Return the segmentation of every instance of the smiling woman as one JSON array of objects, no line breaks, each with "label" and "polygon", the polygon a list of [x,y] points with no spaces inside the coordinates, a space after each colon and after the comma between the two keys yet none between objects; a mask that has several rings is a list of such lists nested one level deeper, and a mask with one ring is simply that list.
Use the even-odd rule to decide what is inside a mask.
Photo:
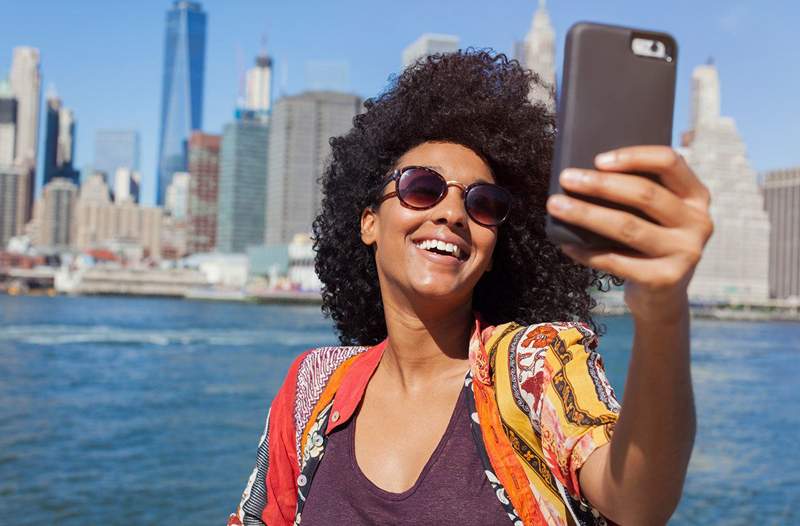
[{"label": "smiling woman", "polygon": [[[342,346],[311,349],[296,359],[270,409],[255,468],[231,524],[606,524],[608,519],[621,523],[656,524],[665,522],[677,504],[695,430],[688,375],[688,321],[685,287],[697,258],[676,256],[667,271],[640,280],[621,254],[585,254],[568,248],[572,259],[545,238],[544,227],[553,121],[543,106],[530,104],[527,91],[536,78],[502,55],[471,51],[432,56],[409,67],[356,118],[351,132],[331,140],[332,158],[322,179],[323,207],[314,225],[317,271],[323,283],[323,309],[336,323]],[[594,303],[588,291],[612,268],[633,279],[628,297],[637,327],[629,380],[622,412],[604,372],[590,311]],[[675,196],[670,205],[693,208],[695,218],[702,219],[702,186],[669,149],[633,148],[617,155],[605,168],[658,173],[668,182],[671,176],[692,191],[689,198]],[[706,231],[662,227],[688,254],[701,252]],[[594,230],[605,228],[603,212],[592,210],[599,224],[591,224],[550,204],[550,212]],[[604,187],[604,197],[614,202],[622,199]],[[594,258],[602,271],[583,266]]]}]

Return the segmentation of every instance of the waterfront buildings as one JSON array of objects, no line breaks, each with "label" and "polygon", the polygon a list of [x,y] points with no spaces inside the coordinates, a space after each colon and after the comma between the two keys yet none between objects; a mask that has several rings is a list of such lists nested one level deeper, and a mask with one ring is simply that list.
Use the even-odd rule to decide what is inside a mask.
[{"label": "waterfront buildings", "polygon": [[412,43],[405,48],[402,53],[402,62],[404,68],[412,64],[417,60],[433,54],[442,53],[454,52],[458,50],[460,45],[459,37],[452,35],[443,34],[425,33]]},{"label": "waterfront buildings", "polygon": [[43,187],[41,197],[36,203],[33,220],[35,235],[33,241],[34,245],[57,251],[68,250],[75,239],[74,224],[75,208],[78,191],[77,185],[65,178],[57,177]]},{"label": "waterfront buildings", "polygon": [[533,17],[530,29],[523,41],[515,43],[515,57],[524,68],[531,70],[539,76],[540,82],[532,85],[529,97],[532,103],[541,102],[551,111],[555,111],[556,76],[555,71],[555,32],[550,19],[545,0],[539,0],[539,6]]},{"label": "waterfront buildings", "polygon": [[165,200],[165,211],[171,216],[177,219],[184,219],[187,215],[189,196],[189,188],[191,175],[187,172],[176,172],[173,176],[172,181],[167,189]]},{"label": "waterfront buildings", "polygon": [[800,300],[800,166],[789,169],[769,171],[765,174],[763,187],[765,206],[770,222],[769,279],[769,293],[771,298]]},{"label": "waterfront buildings", "polygon": [[41,93],[40,57],[38,49],[30,47],[14,47],[12,62],[9,78],[11,89],[17,102],[16,116],[15,164],[21,171],[21,179],[18,188],[19,215],[22,219],[18,224],[18,233],[22,233],[23,226],[31,219],[36,175],[36,164],[38,156],[39,112]]},{"label": "waterfront buildings", "polygon": [[220,151],[217,220],[216,247],[218,251],[228,253],[244,253],[247,246],[263,242],[265,214],[264,206],[267,172],[267,147],[269,128],[267,124],[257,119],[242,118],[224,126]]},{"label": "waterfront buildings", "polygon": [[75,121],[73,111],[63,106],[61,100],[53,89],[47,96],[47,110],[44,164],[44,173],[43,186],[47,184],[56,178],[67,178],[75,184],[79,184],[79,174],[73,167],[75,140]]},{"label": "waterfront buildings", "polygon": [[0,251],[2,251],[11,238],[19,234],[22,230],[24,219],[21,215],[20,205],[19,201],[20,197],[20,192],[19,188],[22,183],[25,174],[21,168],[13,165],[0,165]]},{"label": "waterfront buildings", "polygon": [[139,134],[136,130],[124,129],[102,129],[95,132],[94,149],[94,160],[93,169],[107,174],[110,188],[113,193],[117,193],[117,179],[115,175],[119,169],[125,169],[129,172],[138,172],[140,168],[140,141]]},{"label": "waterfront buildings", "polygon": [[218,187],[219,181],[219,159],[221,136],[196,132],[189,139],[188,160],[188,170],[191,175],[189,183],[187,250],[190,253],[208,252],[214,250],[216,244]]},{"label": "waterfront buildings", "polygon": [[263,240],[268,244],[285,244],[291,242],[295,235],[300,233],[307,234],[311,231],[311,225],[319,210],[321,197],[318,179],[322,174],[330,149],[329,138],[345,133],[351,128],[354,116],[361,111],[362,101],[358,96],[334,92],[307,92],[300,95],[282,98],[276,102],[272,116],[269,145],[266,198],[266,233]]},{"label": "waterfront buildings", "polygon": [[167,189],[175,172],[186,171],[186,148],[191,131],[202,129],[202,113],[205,49],[207,17],[200,3],[181,0],[174,2],[172,8],[167,12],[163,76],[162,83],[159,147],[158,151],[156,203],[163,206]]},{"label": "waterfront buildings", "polygon": [[720,114],[720,90],[717,70],[712,64],[696,67],[692,76],[692,114],[691,130],[684,134],[684,153],[686,160],[712,194],[710,210],[715,226],[715,233],[709,241],[689,288],[690,298],[700,302],[758,302],[768,299],[768,267],[770,227],[756,179],[756,174],[748,162],[745,145],[737,130],[734,119]]},{"label": "waterfront buildings", "polygon": [[118,244],[134,245],[141,248],[144,255],[157,259],[161,257],[161,248],[162,212],[160,208],[141,207],[131,200],[114,203],[110,197],[110,190],[101,173],[95,173],[87,178],[81,186],[79,196],[75,205],[75,231],[74,248],[82,251],[103,248]]}]

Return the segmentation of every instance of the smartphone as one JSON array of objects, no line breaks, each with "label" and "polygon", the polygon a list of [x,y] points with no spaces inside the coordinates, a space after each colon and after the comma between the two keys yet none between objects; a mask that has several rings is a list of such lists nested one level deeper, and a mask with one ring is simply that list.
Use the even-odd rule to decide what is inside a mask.
[{"label": "smartphone", "polygon": [[[632,145],[671,145],[677,54],[677,44],[673,37],[667,33],[583,22],[572,26],[567,34],[563,68],[563,78],[557,113],[557,134],[549,187],[550,194],[564,193],[600,205],[629,211],[641,217],[648,218],[638,210],[564,190],[559,183],[559,174],[567,167],[594,169],[594,157],[601,152]],[[547,214],[546,231],[549,239],[557,244],[568,243],[590,248],[627,249],[624,245],[582,228],[561,221]],[[636,174],[657,181],[658,177],[652,174]]]}]

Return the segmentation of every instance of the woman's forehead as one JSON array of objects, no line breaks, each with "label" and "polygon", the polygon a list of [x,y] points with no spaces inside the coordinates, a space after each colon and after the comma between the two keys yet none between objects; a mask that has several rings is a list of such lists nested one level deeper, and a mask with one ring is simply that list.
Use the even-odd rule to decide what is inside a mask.
[{"label": "woman's forehead", "polygon": [[425,142],[407,151],[396,163],[396,168],[412,165],[430,168],[440,173],[448,180],[458,180],[467,179],[471,182],[480,180],[494,182],[494,177],[488,164],[473,150],[460,144],[445,142]]}]

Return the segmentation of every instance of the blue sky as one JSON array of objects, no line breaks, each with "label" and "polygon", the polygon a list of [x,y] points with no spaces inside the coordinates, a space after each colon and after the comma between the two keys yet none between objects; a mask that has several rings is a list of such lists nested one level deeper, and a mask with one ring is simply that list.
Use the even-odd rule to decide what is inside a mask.
[{"label": "blue sky", "polygon": [[[505,0],[492,3],[474,0],[406,0],[402,2],[356,0],[283,2],[268,0],[206,0],[202,3],[209,17],[204,104],[204,129],[217,134],[231,118],[239,87],[239,70],[250,65],[264,35],[276,66],[276,88],[289,95],[303,90],[306,86],[306,64],[318,60],[348,64],[349,90],[367,98],[384,89],[388,77],[399,69],[401,50],[424,32],[452,33],[461,37],[462,46],[490,47],[508,54],[527,31],[538,0]],[[560,65],[564,36],[570,24],[582,19],[669,31],[677,38],[680,48],[675,124],[676,135],[688,124],[691,68],[713,57],[721,76],[723,114],[734,117],[747,144],[751,162],[758,171],[800,164],[800,45],[796,38],[800,12],[800,3],[784,1],[662,0],[549,0],[548,5],[557,34]],[[5,0],[0,23],[0,76],[8,73],[13,45],[37,46],[42,52],[43,89],[53,83],[66,105],[75,111],[78,124],[76,163],[79,168],[92,162],[95,129],[105,128],[135,128],[141,133],[145,204],[153,201],[165,16],[170,0],[139,0],[135,2],[88,0],[61,1]]]}]

